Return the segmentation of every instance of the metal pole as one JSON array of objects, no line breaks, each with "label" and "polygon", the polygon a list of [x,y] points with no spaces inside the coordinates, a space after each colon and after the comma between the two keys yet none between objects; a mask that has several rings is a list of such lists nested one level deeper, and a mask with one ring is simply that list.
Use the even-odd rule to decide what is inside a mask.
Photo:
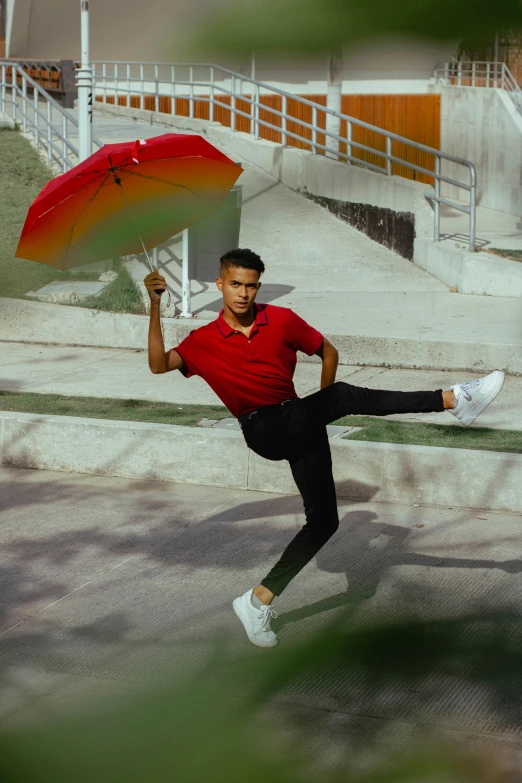
[{"label": "metal pole", "polygon": [[339,139],[341,123],[340,116],[342,105],[343,50],[331,50],[328,63],[327,96],[326,105],[331,111],[327,112],[325,126],[326,131],[335,135],[325,135],[325,146],[329,148],[325,153],[327,157],[339,160]]},{"label": "metal pole", "polygon": [[386,172],[388,176],[392,176],[392,163],[391,159],[392,153],[392,141],[391,137],[387,136],[386,139]]},{"label": "metal pole", "polygon": [[194,119],[194,87],[193,83],[194,79],[194,73],[192,65],[189,70],[189,82],[190,80],[189,89],[189,117]]},{"label": "metal pole", "polygon": [[476,169],[472,163],[470,166],[470,184],[471,188],[470,195],[470,231],[469,250],[475,253],[476,220],[476,194],[477,186]]},{"label": "metal pole", "polygon": [[0,106],[0,111],[5,112],[6,98],[6,86],[7,70],[5,65],[2,65],[2,78]]},{"label": "metal pole", "polygon": [[190,301],[191,297],[189,273],[189,230],[186,228],[183,232],[182,253],[182,310],[178,317],[183,318],[192,318],[191,305]]},{"label": "metal pole", "polygon": [[89,0],[81,0],[81,65],[77,72],[78,98],[79,148],[79,156],[80,162],[92,155],[92,103],[93,93],[92,70],[89,64]]},{"label": "metal pole", "polygon": [[230,127],[232,131],[236,131],[236,112],[235,114],[236,106],[236,83],[235,76],[231,76],[231,93],[232,91],[231,100],[231,110]]},{"label": "metal pole", "polygon": [[254,137],[257,141],[260,137],[260,126],[259,122],[260,114],[260,88],[257,83],[255,86],[255,94],[254,117]]},{"label": "metal pole", "polygon": [[34,125],[34,145],[37,149],[39,145],[39,116],[37,112],[39,95],[37,88],[35,87],[33,91],[33,103]]},{"label": "metal pole", "polygon": [[22,86],[22,96],[23,114],[22,125],[23,133],[27,133],[27,79],[23,77]]},{"label": "metal pole", "polygon": [[52,164],[52,118],[51,103],[47,100],[47,160],[50,168]]},{"label": "metal pole", "polygon": [[215,78],[214,73],[214,69],[211,65],[210,72],[211,77],[210,82],[210,93],[209,116],[209,120],[214,123],[214,105],[215,97],[214,84]]},{"label": "metal pole", "polygon": [[68,151],[66,142],[67,134],[67,116],[64,114],[62,117],[62,126],[63,146],[62,150],[63,158],[63,168],[64,174],[67,170]]},{"label": "metal pole", "polygon": [[435,161],[435,176],[434,187],[435,191],[434,212],[434,240],[438,242],[440,239],[440,207],[441,185],[440,175],[441,173],[441,160],[439,156],[436,156]]},{"label": "metal pole", "polygon": [[17,70],[15,65],[13,65],[11,71],[12,78],[11,79],[11,87],[12,109],[12,118],[16,123],[17,114],[16,116],[17,102],[16,98],[17,96]]}]

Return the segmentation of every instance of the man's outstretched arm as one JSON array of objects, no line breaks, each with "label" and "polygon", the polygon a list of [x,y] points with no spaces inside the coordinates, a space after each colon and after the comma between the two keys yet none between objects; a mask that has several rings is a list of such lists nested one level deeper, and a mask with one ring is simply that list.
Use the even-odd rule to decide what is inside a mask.
[{"label": "man's outstretched arm", "polygon": [[322,360],[321,389],[331,385],[335,382],[338,363],[338,350],[325,338],[322,345],[317,354]]},{"label": "man's outstretched arm", "polygon": [[158,274],[157,270],[147,276],[144,281],[151,300],[148,342],[148,353],[149,367],[152,373],[157,374],[183,368],[183,361],[180,355],[174,350],[166,352],[161,328],[160,311],[161,294],[166,288],[165,278]]}]

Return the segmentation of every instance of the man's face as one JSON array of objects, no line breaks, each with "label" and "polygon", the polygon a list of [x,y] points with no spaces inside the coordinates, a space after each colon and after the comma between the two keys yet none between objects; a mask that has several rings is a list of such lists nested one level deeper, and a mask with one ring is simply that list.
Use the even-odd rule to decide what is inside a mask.
[{"label": "man's face", "polygon": [[255,300],[257,293],[261,286],[259,279],[259,273],[254,270],[246,269],[239,267],[224,267],[221,273],[221,277],[216,280],[217,287],[222,293],[225,306],[231,310],[235,315],[239,316],[246,313],[252,306]]}]

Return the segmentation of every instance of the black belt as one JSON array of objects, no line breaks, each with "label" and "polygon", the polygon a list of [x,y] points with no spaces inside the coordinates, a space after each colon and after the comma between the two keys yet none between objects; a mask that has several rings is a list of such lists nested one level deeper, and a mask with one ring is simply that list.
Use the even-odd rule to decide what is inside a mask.
[{"label": "black belt", "polygon": [[282,402],[275,405],[265,406],[254,410],[239,417],[238,420],[241,427],[244,423],[251,420],[255,416],[267,409],[274,408],[285,405],[289,403],[295,402],[297,398],[293,398]]}]

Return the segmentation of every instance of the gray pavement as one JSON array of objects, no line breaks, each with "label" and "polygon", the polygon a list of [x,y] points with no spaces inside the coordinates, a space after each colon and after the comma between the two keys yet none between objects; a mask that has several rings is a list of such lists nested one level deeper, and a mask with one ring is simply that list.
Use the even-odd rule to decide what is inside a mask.
[{"label": "gray pavement", "polygon": [[[149,372],[146,352],[113,349],[69,347],[15,343],[0,343],[0,390],[19,391],[124,399],[133,398],[184,404],[221,404],[219,399],[202,379],[195,377],[187,380],[178,372],[155,376]],[[477,374],[448,372],[436,370],[403,370],[372,367],[340,365],[337,378],[355,385],[378,389],[409,390],[449,389],[452,384],[481,377]],[[502,429],[522,430],[522,408],[520,404],[522,393],[522,376],[508,376],[501,394],[480,418],[480,426]],[[320,381],[320,363],[298,362],[295,377],[296,390],[301,397],[318,390]],[[446,413],[433,414],[410,414],[387,417],[400,421],[425,421],[435,423],[459,425],[456,419]]]},{"label": "gray pavement", "polygon": [[[144,481],[4,468],[0,470],[0,716],[7,726],[44,719],[94,699],[125,693],[138,683],[181,682],[215,659],[233,664],[248,652],[261,657],[293,649],[331,621],[367,627],[381,614],[406,621],[458,618],[480,614],[480,670],[455,661],[445,666],[443,644],[430,664],[405,678],[389,674],[398,663],[393,654],[385,668],[389,675],[378,687],[352,668],[308,672],[270,701],[265,717],[283,731],[295,729],[314,763],[334,767],[343,742],[366,763],[376,763],[375,747],[398,750],[429,728],[454,741],[470,743],[492,755],[498,754],[507,769],[522,769],[521,715],[519,676],[502,669],[487,683],[480,679],[491,663],[487,651],[519,615],[522,596],[522,516],[474,510],[340,502],[340,530],[276,602],[279,616],[274,623],[282,645],[274,650],[252,649],[230,605],[233,598],[260,580],[303,521],[299,497]],[[505,610],[512,611],[512,620],[500,620]],[[391,651],[382,650],[383,663]]]}]

